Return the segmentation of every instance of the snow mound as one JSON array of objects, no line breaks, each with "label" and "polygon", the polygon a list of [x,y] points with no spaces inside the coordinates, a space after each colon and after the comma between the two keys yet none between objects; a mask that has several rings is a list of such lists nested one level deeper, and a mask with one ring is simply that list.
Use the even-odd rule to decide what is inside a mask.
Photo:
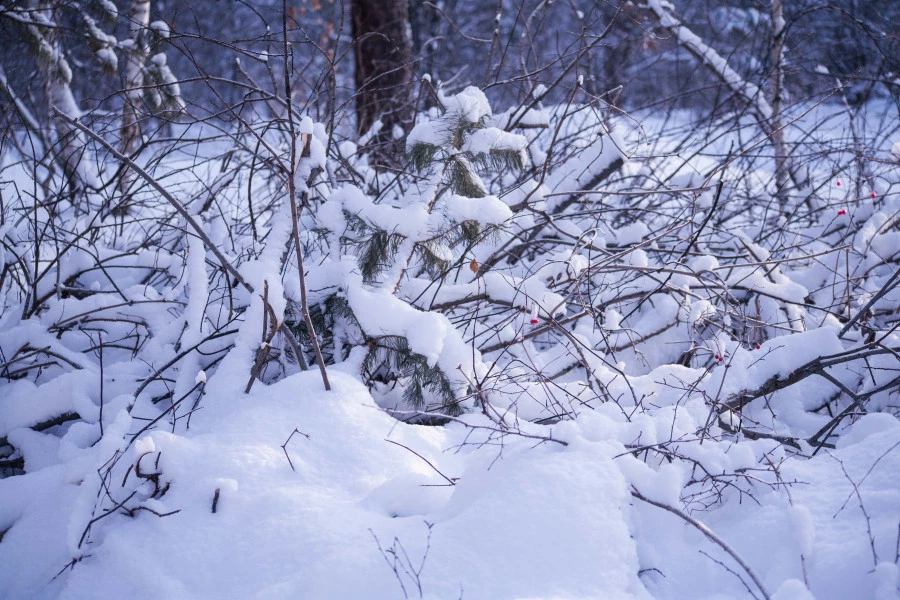
[{"label": "snow mound", "polygon": [[[75,569],[34,593],[35,580],[16,582],[8,555],[0,565],[0,579],[11,583],[0,597],[35,597],[95,600],[121,598],[123,591],[140,598],[397,598],[420,585],[426,598],[456,598],[463,589],[466,598],[649,598],[638,578],[637,550],[628,525],[629,497],[625,479],[610,456],[616,448],[604,443],[534,447],[533,441],[511,438],[500,453],[491,446],[468,446],[458,454],[442,452],[465,441],[472,432],[460,423],[438,428],[401,424],[378,409],[366,389],[354,377],[331,369],[332,392],[322,392],[315,372],[297,374],[269,387],[259,386],[198,414],[184,436],[157,430],[126,449],[110,490],[118,498],[133,490],[146,510],[135,511],[133,519],[119,513],[95,523]],[[0,482],[6,485],[45,479],[46,502],[22,510],[31,517],[15,523],[8,535],[64,536],[65,529],[79,533],[98,490],[87,468],[81,486],[47,470]],[[157,472],[160,486],[168,486],[167,493],[152,499],[150,481],[138,479],[126,465]],[[35,560],[46,573],[63,568],[65,548]],[[398,578],[388,563],[396,559],[390,551],[422,571],[414,578],[401,569]],[[63,501],[81,508],[56,512]],[[0,543],[0,552],[13,546]]]}]

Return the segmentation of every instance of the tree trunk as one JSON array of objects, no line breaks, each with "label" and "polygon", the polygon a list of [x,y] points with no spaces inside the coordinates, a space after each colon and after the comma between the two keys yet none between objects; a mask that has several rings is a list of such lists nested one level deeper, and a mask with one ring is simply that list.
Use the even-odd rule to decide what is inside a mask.
[{"label": "tree trunk", "polygon": [[31,23],[27,28],[34,44],[38,68],[43,80],[50,118],[56,132],[58,152],[55,159],[63,166],[64,172],[73,188],[98,187],[96,171],[87,152],[87,145],[84,136],[74,127],[54,115],[54,107],[76,120],[82,115],[71,89],[72,72],[64,53],[60,41],[52,3],[48,0],[41,0],[32,4]]},{"label": "tree trunk", "polygon": [[410,96],[413,76],[412,53],[408,0],[352,0],[351,5],[356,64],[355,80],[356,84],[357,129],[360,135],[367,133],[378,120],[383,125],[367,144],[376,163],[384,165],[396,164],[403,149],[403,139],[414,124],[414,102]]},{"label": "tree trunk", "polygon": [[[150,0],[132,0],[129,18],[129,37],[131,43],[126,53],[125,74],[125,101],[122,111],[122,122],[120,134],[121,152],[130,158],[141,145],[140,117],[143,107],[144,66],[150,51],[147,41],[147,29],[149,25],[150,7]],[[128,193],[136,179],[135,174],[125,167],[118,185],[119,192]]]},{"label": "tree trunk", "polygon": [[772,47],[771,52],[772,74],[771,84],[772,130],[772,141],[774,150],[776,193],[782,213],[786,210],[788,201],[787,196],[787,189],[789,181],[788,159],[785,146],[782,117],[783,103],[783,62],[785,25],[783,9],[783,0],[772,0]]}]

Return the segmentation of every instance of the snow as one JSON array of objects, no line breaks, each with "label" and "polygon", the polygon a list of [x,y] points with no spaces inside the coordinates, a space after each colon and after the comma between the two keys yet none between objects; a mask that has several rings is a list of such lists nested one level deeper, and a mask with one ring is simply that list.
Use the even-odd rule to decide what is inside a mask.
[{"label": "snow", "polygon": [[407,337],[411,350],[426,357],[430,364],[434,366],[444,349],[445,339],[451,329],[445,319],[434,313],[419,311],[398,300],[386,290],[373,290],[357,289],[348,290],[348,299],[359,322],[366,331],[385,334],[397,333]]},{"label": "snow", "polygon": [[[365,388],[347,374],[332,371],[333,392],[313,392],[315,373],[300,374],[254,393],[229,411],[213,409],[196,421],[196,431],[185,437],[157,430],[127,451],[120,469],[141,457],[145,470],[159,454],[158,470],[172,488],[162,499],[142,504],[161,513],[179,508],[180,512],[162,518],[143,511],[132,519],[114,515],[92,530],[92,550],[61,584],[58,579],[34,597],[118,599],[124,586],[137,597],[344,597],[395,598],[399,585],[379,554],[374,536],[386,547],[396,538],[418,565],[429,526],[433,535],[421,576],[424,591],[436,598],[452,596],[462,589],[473,598],[560,597],[649,598],[637,578],[637,557],[627,524],[628,492],[606,444],[592,444],[572,452],[511,440],[501,459],[489,448],[466,458],[440,452],[444,446],[467,436],[465,428],[402,427],[376,407]],[[455,486],[423,487],[443,481],[420,457],[386,440],[403,444],[461,478]],[[57,498],[93,496],[96,484],[75,485],[56,479]],[[286,448],[296,471],[292,471],[281,447],[295,424],[310,437],[294,438]],[[38,534],[37,524],[19,521],[7,535]],[[126,487],[145,497],[149,486],[132,477]],[[35,557],[34,567],[55,568],[54,556]],[[30,588],[14,583],[5,590],[12,598]],[[34,514],[57,509],[56,502],[32,507]],[[216,568],[198,569],[196,559],[201,556]],[[42,528],[59,527],[59,519],[50,519]],[[210,508],[218,490],[217,511]]]},{"label": "snow", "polygon": [[443,123],[436,121],[428,121],[415,126],[407,137],[406,144],[407,151],[411,151],[416,145],[423,144],[434,146],[440,145],[449,133]]},{"label": "snow", "polygon": [[643,223],[637,222],[615,230],[616,241],[623,246],[640,243],[649,232],[649,228]]},{"label": "snow", "polygon": [[473,220],[488,224],[500,225],[512,217],[512,212],[507,205],[494,196],[489,196],[482,198],[470,198],[452,194],[446,198],[444,212],[447,218],[457,222]]},{"label": "snow", "polygon": [[428,214],[425,206],[418,204],[402,208],[381,204],[375,204],[355,186],[345,186],[333,191],[328,201],[317,213],[317,218],[322,225],[334,231],[340,231],[344,229],[342,211],[362,217],[380,229],[400,234],[406,237],[418,238],[427,232]]},{"label": "snow", "polygon": [[95,53],[99,62],[107,69],[114,71],[117,69],[118,62],[118,58],[112,48],[105,47],[98,49]]},{"label": "snow", "polygon": [[460,120],[473,124],[480,123],[484,119],[492,114],[490,105],[483,91],[473,86],[469,86],[459,93],[451,96],[445,96],[440,99],[446,108],[446,112]]},{"label": "snow", "polygon": [[900,423],[890,415],[885,413],[874,413],[862,416],[853,425],[845,435],[841,437],[838,443],[838,448],[843,448],[863,442],[873,435],[883,432],[889,432],[893,431],[896,434],[900,428]]},{"label": "snow", "polygon": [[486,153],[496,150],[517,152],[524,156],[528,143],[527,139],[521,135],[506,132],[494,127],[488,127],[474,132],[467,138],[462,150],[475,154]]},{"label": "snow", "polygon": [[149,27],[155,32],[162,38],[169,38],[171,34],[170,27],[165,21],[157,20],[150,23]]},{"label": "snow", "polygon": [[782,584],[772,596],[772,600],[815,600],[815,598],[801,580],[795,579],[789,579]]},{"label": "snow", "polygon": [[111,19],[115,19],[118,15],[118,8],[115,3],[110,0],[101,0],[100,3]]},{"label": "snow", "polygon": [[[145,512],[132,519],[115,515],[96,529],[91,555],[83,559],[62,584],[56,583],[43,591],[62,598],[116,598],[124,586],[139,597],[281,597],[288,596],[394,598],[399,592],[398,584],[380,556],[373,535],[386,547],[396,537],[418,565],[430,524],[432,537],[421,578],[424,592],[436,598],[454,596],[460,588],[475,598],[648,598],[652,595],[637,576],[640,559],[632,522],[662,516],[630,500],[627,483],[636,477],[616,464],[620,447],[611,430],[585,438],[573,430],[566,437],[568,448],[511,439],[500,456],[491,446],[468,450],[464,455],[441,453],[470,435],[462,425],[441,429],[399,424],[377,409],[367,391],[349,375],[332,370],[333,392],[315,391],[314,373],[297,375],[251,394],[229,410],[211,408],[188,436],[157,431],[135,443],[122,463],[159,452],[159,469],[172,488],[160,501],[144,504],[160,512],[180,508],[180,513],[161,518]],[[849,514],[833,525],[818,520],[814,541],[800,544],[803,552],[845,543],[843,528]],[[665,555],[672,575],[694,563],[689,530],[671,538],[683,545],[684,564],[676,551]],[[33,485],[60,486],[55,498],[90,495],[91,490],[56,479],[45,481],[28,476]],[[440,471],[458,478],[455,486],[425,487],[446,483],[422,459],[384,439],[395,440],[427,458]],[[666,472],[645,471],[639,481],[677,491],[679,477],[665,484]],[[786,578],[774,596],[795,597],[805,589],[797,578]],[[896,573],[888,563],[880,567],[872,586],[884,590]],[[800,528],[809,533],[812,513],[804,506],[790,511]],[[19,521],[7,535],[39,535],[37,522]],[[293,439],[286,447],[296,470],[292,471],[281,448],[294,426],[310,436]],[[49,517],[58,504],[32,506],[30,512]],[[43,556],[34,565],[50,571],[53,556]],[[196,569],[198,554],[216,568]],[[60,526],[58,518],[42,522],[43,531]],[[829,504],[839,503],[846,487],[840,485]],[[216,490],[220,490],[216,514],[209,510]],[[824,456],[815,463],[833,467],[835,461]],[[827,488],[817,487],[800,495],[824,494]],[[745,520],[762,509],[744,508]],[[7,596],[28,589],[13,584]],[[677,523],[666,520],[662,530],[669,531]],[[887,463],[875,473],[891,473]],[[816,598],[842,597],[825,592]]]},{"label": "snow", "polygon": [[691,304],[689,322],[695,324],[713,318],[717,311],[716,306],[705,300],[701,300]]}]

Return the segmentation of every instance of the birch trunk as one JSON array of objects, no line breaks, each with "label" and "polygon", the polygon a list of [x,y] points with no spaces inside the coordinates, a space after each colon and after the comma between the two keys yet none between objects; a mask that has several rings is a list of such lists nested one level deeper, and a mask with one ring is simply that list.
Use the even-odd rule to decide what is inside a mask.
[{"label": "birch trunk", "polygon": [[66,176],[73,187],[98,187],[96,171],[92,162],[87,155],[86,140],[81,131],[54,114],[54,107],[74,119],[81,117],[81,111],[71,90],[72,72],[64,53],[57,32],[58,28],[53,11],[53,4],[47,0],[41,0],[32,5],[32,22],[27,29],[35,44],[38,69],[43,78],[50,119],[57,137],[58,152],[55,158],[62,166]]},{"label": "birch trunk", "polygon": [[[140,114],[143,108],[144,69],[150,50],[147,40],[150,12],[150,0],[132,0],[129,15],[129,33],[130,45],[126,54],[125,73],[125,103],[123,107],[120,135],[122,154],[132,157],[141,144]],[[136,179],[136,175],[125,166],[117,186],[118,192],[127,193]]]},{"label": "birch trunk", "polygon": [[783,10],[783,0],[772,0],[772,49],[771,53],[772,73],[771,105],[772,113],[771,125],[772,129],[771,135],[774,151],[776,194],[783,213],[788,204],[787,189],[789,182],[789,169],[787,151],[785,147],[782,116],[783,104],[783,63],[785,24]]}]

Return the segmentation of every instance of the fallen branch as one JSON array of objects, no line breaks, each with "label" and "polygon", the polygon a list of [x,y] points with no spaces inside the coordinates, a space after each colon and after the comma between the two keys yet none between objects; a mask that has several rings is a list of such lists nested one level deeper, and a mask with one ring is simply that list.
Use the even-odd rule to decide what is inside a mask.
[{"label": "fallen branch", "polygon": [[646,498],[637,489],[632,486],[632,490],[631,495],[637,499],[672,513],[693,526],[712,542],[718,545],[736,561],[747,574],[759,589],[766,600],[770,600],[770,595],[765,587],[750,566],[731,548],[729,544],[716,535],[707,525],[676,508],[667,504]]}]

